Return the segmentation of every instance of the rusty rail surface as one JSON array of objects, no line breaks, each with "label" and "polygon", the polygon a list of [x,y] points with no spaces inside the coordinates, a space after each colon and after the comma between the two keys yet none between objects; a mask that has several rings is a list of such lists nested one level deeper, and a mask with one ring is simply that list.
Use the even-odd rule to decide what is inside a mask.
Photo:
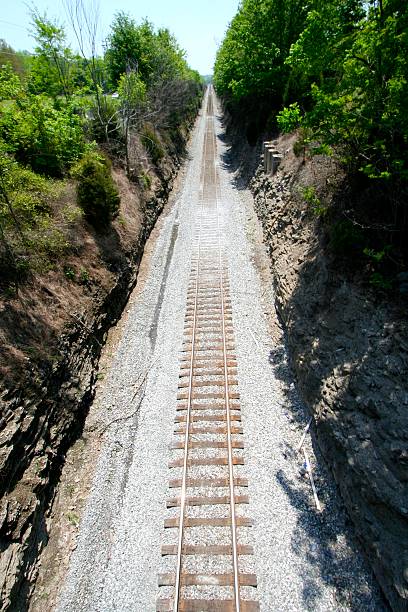
[{"label": "rusty rail surface", "polygon": [[[177,544],[162,546],[162,556],[173,555],[176,559],[174,573],[160,574],[158,587],[173,587],[173,597],[157,600],[157,612],[213,611],[254,612],[259,611],[259,603],[248,598],[248,588],[257,586],[256,575],[241,570],[241,557],[254,554],[251,546],[239,543],[239,529],[250,527],[253,523],[241,510],[242,506],[249,503],[248,495],[242,492],[248,487],[247,479],[241,477],[235,472],[245,463],[242,456],[243,444],[237,373],[237,359],[235,353],[231,301],[229,291],[228,260],[223,243],[220,222],[213,93],[210,88],[207,100],[200,201],[198,208],[193,257],[188,288],[184,338],[181,357],[179,390],[177,398],[175,440],[170,447],[178,456],[170,461],[169,468],[181,471],[178,477],[170,480],[169,489],[180,489],[180,494],[167,500],[167,508],[178,508],[178,517],[165,520],[165,529],[178,529]],[[228,571],[214,571],[211,567],[219,558]],[[193,538],[194,529],[204,531],[202,536]],[[208,568],[202,571],[203,557]],[[224,507],[224,512],[213,511]],[[228,533],[228,543],[224,542]]]}]

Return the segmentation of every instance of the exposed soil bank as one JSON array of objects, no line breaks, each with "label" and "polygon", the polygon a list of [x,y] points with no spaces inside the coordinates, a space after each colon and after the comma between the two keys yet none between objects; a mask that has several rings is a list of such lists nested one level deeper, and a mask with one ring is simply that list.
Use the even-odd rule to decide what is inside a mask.
[{"label": "exposed soil bank", "polygon": [[[0,493],[2,500],[0,519],[0,610],[26,611],[37,573],[36,561],[48,538],[46,515],[57,489],[58,479],[67,451],[81,433],[90,403],[94,395],[100,354],[110,328],[119,318],[136,282],[144,245],[166,201],[184,153],[188,130],[185,126],[177,135],[177,141],[162,159],[152,178],[151,187],[143,191],[128,182],[122,171],[116,169],[115,177],[122,196],[121,212],[117,222],[105,235],[86,237],[91,246],[88,251],[95,256],[95,275],[98,279],[87,293],[72,283],[72,295],[67,297],[65,311],[57,297],[64,296],[63,290],[58,286],[47,292],[46,284],[31,288],[37,307],[39,302],[50,319],[64,311],[65,317],[52,350],[56,357],[53,365],[27,361],[25,373],[17,383],[10,384],[0,390],[2,400],[0,430]],[[35,328],[37,321],[32,317],[31,325]],[[43,300],[38,298],[43,291]]]},{"label": "exposed soil bank", "polygon": [[324,237],[319,218],[312,213],[300,195],[301,188],[308,185],[321,185],[336,179],[330,165],[321,158],[302,163],[292,152],[294,138],[284,137],[275,142],[285,158],[275,177],[265,177],[261,164],[250,184],[272,262],[277,310],[284,326],[293,368],[301,395],[314,417],[316,438],[332,470],[359,537],[382,588],[392,608],[399,612],[408,610],[408,402],[406,375],[408,371],[408,330],[402,307],[385,301],[340,268],[331,255]]}]

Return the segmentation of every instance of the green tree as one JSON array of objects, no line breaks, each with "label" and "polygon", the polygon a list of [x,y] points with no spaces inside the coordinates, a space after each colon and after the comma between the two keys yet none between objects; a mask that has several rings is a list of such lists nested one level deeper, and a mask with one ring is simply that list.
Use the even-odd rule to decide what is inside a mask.
[{"label": "green tree", "polygon": [[[395,178],[399,180],[407,175],[408,107],[408,5],[397,0],[308,0],[300,2],[296,0],[243,0],[220,48],[215,63],[214,83],[217,90],[227,103],[249,110],[246,100],[250,100],[250,109],[255,108],[255,115],[261,114],[266,103],[275,115],[285,102],[297,102],[306,114],[303,126],[310,128],[312,137],[327,146],[335,146],[352,170],[360,169],[370,177]],[[278,116],[280,121],[288,117],[289,109]]]},{"label": "green tree", "polygon": [[107,62],[108,71],[112,86],[116,88],[120,78],[129,68],[137,71],[144,82],[148,82],[153,72],[153,59],[155,55],[155,37],[152,24],[145,19],[139,27],[136,23],[130,16],[123,12],[118,12],[111,26],[111,32],[107,40],[107,49],[105,57]]},{"label": "green tree", "polygon": [[[268,120],[268,128],[278,127],[283,131],[295,129],[301,117],[303,147],[314,153],[334,155],[348,173],[356,198],[353,214],[367,230],[366,245],[370,252],[386,253],[385,259],[392,260],[388,251],[384,251],[384,240],[394,248],[392,258],[395,263],[408,255],[407,243],[408,219],[407,210],[408,180],[408,3],[398,0],[306,0],[300,3],[295,0],[243,0],[218,52],[215,66],[214,83],[228,110],[242,121],[258,122],[255,132],[256,137],[264,130]],[[341,221],[336,226],[352,236],[348,224]],[[370,216],[376,217],[371,225]],[[348,208],[353,209],[352,199]]]},{"label": "green tree", "polygon": [[156,36],[155,53],[153,61],[153,73],[155,79],[169,80],[182,79],[189,79],[191,76],[185,57],[185,52],[179,46],[175,38],[168,29],[159,29]]},{"label": "green tree", "polygon": [[292,70],[292,79],[300,83],[300,91],[301,95],[308,91],[312,82],[320,83],[324,82],[326,88],[334,87],[342,75],[342,66],[345,55],[352,44],[360,22],[364,15],[361,0],[314,0],[310,5],[305,21],[303,30],[298,38],[291,46],[285,62]]},{"label": "green tree", "polygon": [[214,84],[219,94],[237,101],[244,97],[256,95],[257,97],[265,95],[280,102],[285,95],[289,72],[285,61],[291,45],[298,37],[303,27],[308,5],[307,1],[297,0],[244,0],[232,22],[217,55],[214,73]]},{"label": "green tree", "polygon": [[[288,61],[298,73],[308,74],[312,79],[311,96],[312,104],[306,119],[315,136],[323,142],[340,147],[351,169],[362,169],[368,176],[400,179],[407,176],[408,108],[408,66],[406,60],[408,53],[408,7],[396,2],[384,0],[380,2],[372,2],[365,14],[361,3],[356,3],[348,13],[334,2],[331,12],[326,5],[318,14],[315,10],[309,14],[306,29],[293,47]],[[312,43],[317,37],[320,54]],[[316,36],[316,30],[326,35]]]},{"label": "green tree", "polygon": [[0,68],[3,66],[8,64],[12,67],[13,71],[21,76],[23,76],[25,72],[25,68],[24,63],[22,59],[19,54],[15,52],[13,48],[9,45],[8,45],[4,39],[0,39]]},{"label": "green tree", "polygon": [[158,81],[187,80],[198,78],[189,68],[185,58],[185,53],[179,46],[174,36],[166,28],[160,29],[156,32],[152,24],[146,20],[139,25],[125,13],[119,11],[111,27],[111,32],[107,40],[108,45],[106,53],[106,60],[112,86],[116,87],[121,76],[131,70],[137,72],[142,81],[149,87]]},{"label": "green tree", "polygon": [[66,174],[72,164],[80,158],[86,147],[83,132],[81,119],[69,106],[58,109],[54,107],[52,100],[44,96],[27,96],[19,98],[18,105],[9,106],[4,109],[0,117],[0,135],[8,152],[13,153],[16,159],[25,164],[29,164],[33,170],[51,176],[61,177]]},{"label": "green tree", "polygon": [[41,15],[34,8],[31,13],[34,38],[37,44],[31,68],[29,87],[32,93],[46,93],[54,97],[62,94],[68,99],[73,94],[74,84],[72,78],[72,71],[74,60],[72,52],[66,45],[66,36],[63,28],[50,20],[46,15]]}]

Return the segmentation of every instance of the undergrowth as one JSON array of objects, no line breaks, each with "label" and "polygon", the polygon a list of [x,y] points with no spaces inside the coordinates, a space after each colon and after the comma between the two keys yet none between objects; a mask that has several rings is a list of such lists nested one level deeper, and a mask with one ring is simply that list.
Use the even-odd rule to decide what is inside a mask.
[{"label": "undergrowth", "polygon": [[307,185],[299,188],[298,193],[306,208],[320,222],[330,254],[345,273],[358,274],[360,279],[379,294],[397,293],[402,296],[408,296],[408,275],[404,263],[406,259],[397,235],[385,218],[382,222],[376,212],[377,200],[381,198],[381,194],[368,193],[363,189],[349,183],[346,189],[343,182],[337,183],[334,179],[332,187],[323,184]]},{"label": "undergrowth", "polygon": [[47,178],[39,175],[9,157],[4,156],[0,161],[0,231],[1,235],[0,250],[0,288],[5,289],[11,285],[17,285],[26,279],[31,273],[48,271],[66,253],[70,245],[65,233],[66,226],[81,218],[81,212],[72,204],[64,206],[56,216],[53,211],[53,205],[62,195],[66,187],[66,181]]},{"label": "undergrowth", "polygon": [[163,157],[165,153],[162,145],[159,138],[153,129],[149,126],[145,126],[142,132],[141,137],[141,141],[143,145],[149,154],[154,164],[157,165]]}]

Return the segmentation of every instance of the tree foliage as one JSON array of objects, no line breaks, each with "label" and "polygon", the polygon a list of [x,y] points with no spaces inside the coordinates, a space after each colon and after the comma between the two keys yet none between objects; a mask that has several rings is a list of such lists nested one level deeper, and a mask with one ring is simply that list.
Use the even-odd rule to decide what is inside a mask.
[{"label": "tree foliage", "polygon": [[10,65],[13,71],[20,76],[23,76],[25,72],[25,64],[24,59],[21,54],[16,53],[14,49],[9,45],[8,45],[4,39],[0,39],[0,67]]},{"label": "tree foliage", "polygon": [[[227,101],[243,102],[249,96],[258,102],[266,97],[273,115],[286,103],[298,103],[305,114],[303,125],[310,127],[314,138],[329,146],[336,146],[342,153],[350,168],[363,171],[369,177],[408,179],[408,61],[408,5],[400,0],[308,0],[300,2],[296,0],[243,0],[237,15],[232,22],[216,58],[214,82],[218,92]],[[288,106],[288,110],[280,113],[279,123],[288,118],[294,107]]]},{"label": "tree foliage", "polygon": [[72,164],[84,153],[86,146],[81,119],[69,105],[57,109],[51,99],[44,96],[35,96],[20,94],[18,100],[4,109],[0,116],[0,136],[8,153],[13,154],[17,160],[29,166],[35,171],[50,176],[61,177],[65,175]]},{"label": "tree foliage", "polygon": [[186,61],[184,52],[168,29],[160,29],[156,31],[154,27],[149,21],[145,20],[138,24],[127,14],[123,12],[118,12],[111,26],[111,32],[107,39],[107,45],[106,58],[108,71],[112,87],[116,88],[121,76],[130,70],[137,72],[143,82],[149,87],[157,80],[192,79],[197,79],[197,75],[193,74]]},{"label": "tree foliage", "polygon": [[[408,178],[407,156],[408,128],[407,112],[408,76],[408,7],[399,2],[372,2],[366,14],[361,3],[349,2],[340,8],[338,3],[325,4],[320,11],[314,10],[309,14],[304,32],[292,49],[287,61],[297,75],[305,75],[309,78],[310,108],[305,119],[317,138],[330,145],[340,146],[349,165],[355,169],[359,169],[372,178]],[[320,54],[312,43],[316,40],[316,31],[319,32]]]},{"label": "tree foliage", "polygon": [[131,173],[131,158],[132,134],[143,135],[143,124],[153,122],[157,128],[169,131],[196,113],[202,90],[202,84],[200,76],[189,68],[185,58],[185,54],[167,28],[156,30],[151,23],[145,20],[138,24],[126,13],[118,12],[112,24],[111,32],[107,40],[106,61],[111,87],[117,90],[119,97],[119,130],[124,150],[125,164],[129,178]]},{"label": "tree foliage", "polygon": [[[366,228],[366,248],[382,253],[384,244],[393,244],[394,252],[385,251],[384,260],[402,261],[408,257],[407,239],[408,229],[408,3],[401,0],[243,0],[228,30],[216,57],[214,83],[228,111],[247,126],[247,139],[252,143],[266,129],[279,129],[284,132],[302,127],[296,151],[334,155],[347,171],[356,204],[348,203],[357,219],[356,226]],[[342,240],[331,240],[332,245],[346,243],[343,235],[356,235],[350,229],[351,221],[342,219],[338,223],[334,219],[332,229]]]},{"label": "tree foliage", "polygon": [[239,10],[228,30],[224,41],[218,52],[215,65],[214,84],[220,95],[238,101],[247,96],[267,96],[273,100],[282,101],[285,95],[289,76],[289,71],[285,61],[292,43],[296,41],[302,29],[306,15],[308,3],[302,0],[243,0]]},{"label": "tree foliage", "polygon": [[301,110],[297,102],[296,102],[287,107],[283,108],[277,115],[277,123],[280,130],[284,133],[288,133],[294,131],[301,123],[302,118],[301,114]]},{"label": "tree foliage", "polygon": [[135,21],[127,14],[123,12],[118,12],[111,26],[111,32],[107,40],[106,60],[111,84],[115,88],[122,74],[126,73],[127,69],[132,68],[138,71],[144,82],[148,81],[152,73],[152,61],[154,45],[154,35],[152,25],[146,20],[141,25],[137,26]]},{"label": "tree foliage", "polygon": [[42,93],[46,92],[55,97],[61,93],[68,98],[73,92],[72,66],[73,62],[73,55],[70,49],[66,44],[66,36],[63,27],[53,22],[44,15],[40,15],[36,9],[33,9],[31,14],[33,29],[33,35],[37,44],[31,70],[31,77],[30,90],[34,93]]},{"label": "tree foliage", "polygon": [[0,69],[0,102],[16,99],[20,96],[23,90],[22,85],[20,79],[10,63],[7,63],[2,65]]}]

